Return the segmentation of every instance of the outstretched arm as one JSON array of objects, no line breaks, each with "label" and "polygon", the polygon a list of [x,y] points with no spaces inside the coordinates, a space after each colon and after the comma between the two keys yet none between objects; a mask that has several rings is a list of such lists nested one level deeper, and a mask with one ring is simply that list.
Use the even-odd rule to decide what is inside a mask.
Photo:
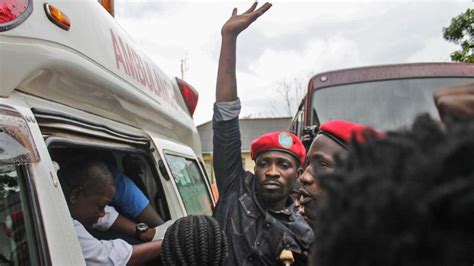
[{"label": "outstretched arm", "polygon": [[164,221],[159,215],[151,204],[148,204],[145,208],[136,218],[137,221],[145,223],[151,227],[155,227],[164,223]]},{"label": "outstretched arm", "polygon": [[268,2],[256,9],[258,3],[256,1],[247,11],[242,14],[238,15],[236,7],[233,10],[232,15],[222,28],[221,32],[222,40],[219,62],[216,90],[216,102],[229,102],[237,99],[236,65],[236,46],[237,36],[251,24],[260,16],[266,12],[272,5]]},{"label": "outstretched arm", "polygon": [[160,256],[161,252],[162,241],[152,241],[154,242],[150,242],[136,245],[133,246],[133,251],[131,256],[127,264],[128,265],[139,265],[157,258]]},{"label": "outstretched arm", "polygon": [[234,185],[238,183],[238,178],[244,171],[241,156],[241,141],[240,130],[238,122],[238,116],[240,112],[240,103],[238,100],[236,78],[236,46],[237,36],[261,15],[267,11],[272,4],[266,3],[256,10],[257,5],[256,1],[247,11],[239,15],[237,13],[237,9],[234,8],[232,15],[224,25],[221,30],[222,40],[217,79],[216,90],[216,102],[214,106],[213,129],[214,169],[219,193],[221,198],[229,191],[233,191]]}]

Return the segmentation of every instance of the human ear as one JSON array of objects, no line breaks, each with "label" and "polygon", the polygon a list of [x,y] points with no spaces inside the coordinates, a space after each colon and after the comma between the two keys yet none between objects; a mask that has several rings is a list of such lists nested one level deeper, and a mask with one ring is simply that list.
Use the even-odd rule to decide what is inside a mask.
[{"label": "human ear", "polygon": [[80,194],[82,191],[82,185],[71,190],[68,197],[70,203],[72,204],[76,203],[78,199]]},{"label": "human ear", "polygon": [[299,179],[301,175],[302,175],[304,171],[302,167],[300,165],[297,170],[296,180],[297,179]]}]

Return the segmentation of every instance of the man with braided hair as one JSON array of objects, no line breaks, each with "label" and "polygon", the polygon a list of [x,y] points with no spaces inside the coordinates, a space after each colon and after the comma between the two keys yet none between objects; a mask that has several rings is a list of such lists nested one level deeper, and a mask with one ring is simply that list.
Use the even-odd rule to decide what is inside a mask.
[{"label": "man with braided hair", "polygon": [[202,215],[197,216],[191,215],[180,218],[170,226],[166,232],[162,245],[161,259],[164,265],[185,265],[222,266],[226,265],[226,260],[228,253],[228,246],[227,239],[225,235],[217,221],[211,217]]},{"label": "man with braided hair", "polygon": [[412,266],[462,265],[471,266],[474,261],[474,230],[472,230],[474,213],[474,121],[454,122],[447,120],[445,129],[439,128],[439,123],[425,115],[417,118],[410,130],[399,132],[388,132],[384,138],[362,144],[354,142],[346,159],[338,165],[332,174],[322,175],[318,180],[323,191],[317,210],[316,242],[311,254],[314,265],[322,266],[397,265]]},{"label": "man with braided hair", "polygon": [[257,9],[256,1],[247,11],[239,15],[234,8],[231,17],[221,29],[222,41],[217,78],[216,95],[216,102],[214,106],[213,129],[214,167],[219,194],[219,198],[213,215],[222,227],[229,241],[229,257],[226,265],[274,265],[280,263],[280,254],[288,254],[291,250],[296,265],[306,264],[305,254],[314,236],[313,232],[302,216],[295,210],[293,201],[290,195],[294,183],[302,172],[301,167],[305,157],[305,148],[299,139],[293,134],[283,131],[267,133],[253,141],[250,148],[252,158],[255,162],[254,174],[244,170],[241,157],[241,140],[239,124],[240,101],[237,95],[236,72],[236,43],[238,35],[271,7],[271,3],[266,3]]}]

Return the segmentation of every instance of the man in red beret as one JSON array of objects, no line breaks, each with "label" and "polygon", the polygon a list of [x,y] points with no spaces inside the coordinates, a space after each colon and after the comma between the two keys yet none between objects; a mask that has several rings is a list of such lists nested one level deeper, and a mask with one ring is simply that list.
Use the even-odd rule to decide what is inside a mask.
[{"label": "man in red beret", "polygon": [[366,137],[381,137],[383,134],[377,130],[355,123],[342,120],[334,120],[322,124],[317,135],[313,141],[308,151],[306,161],[306,167],[299,179],[302,185],[300,192],[302,196],[300,202],[301,204],[300,211],[308,222],[314,227],[315,226],[317,198],[321,192],[319,185],[318,176],[334,171],[336,165],[335,156],[345,157],[348,153],[347,146],[351,141],[364,142]]},{"label": "man in red beret", "polygon": [[295,135],[284,131],[268,133],[254,140],[251,145],[251,156],[255,163],[254,174],[244,171],[241,156],[241,140],[238,116],[240,112],[240,102],[237,95],[236,74],[236,42],[238,34],[269,9],[272,4],[266,3],[256,10],[256,1],[247,11],[238,16],[235,8],[231,17],[221,29],[222,41],[216,88],[216,102],[214,106],[213,129],[214,168],[219,192],[219,199],[213,214],[227,235],[229,246],[229,255],[226,265],[274,265],[278,263],[282,251],[287,250],[292,252],[295,265],[305,264],[307,258],[303,255],[315,237],[310,227],[295,209],[290,193],[294,183],[302,172],[301,166],[305,159],[305,149],[301,142]]}]

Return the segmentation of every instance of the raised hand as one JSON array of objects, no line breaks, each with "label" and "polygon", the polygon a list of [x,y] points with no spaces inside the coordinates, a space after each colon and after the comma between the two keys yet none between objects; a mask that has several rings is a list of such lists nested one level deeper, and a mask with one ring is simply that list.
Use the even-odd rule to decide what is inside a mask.
[{"label": "raised hand", "polygon": [[229,35],[236,36],[245,29],[260,16],[266,12],[272,5],[267,2],[263,5],[257,9],[256,8],[258,4],[257,2],[254,2],[250,8],[242,14],[238,15],[237,12],[237,8],[233,8],[232,15],[229,19],[223,26],[221,32],[222,35]]},{"label": "raised hand", "polygon": [[228,102],[236,100],[238,98],[237,93],[236,68],[236,48],[237,36],[251,24],[260,16],[266,12],[271,6],[271,4],[267,2],[256,10],[258,3],[254,2],[250,8],[245,12],[243,14],[237,15],[237,9],[233,8],[232,15],[224,25],[221,30],[222,38],[221,50],[219,58],[219,62],[216,89],[216,102]]}]

